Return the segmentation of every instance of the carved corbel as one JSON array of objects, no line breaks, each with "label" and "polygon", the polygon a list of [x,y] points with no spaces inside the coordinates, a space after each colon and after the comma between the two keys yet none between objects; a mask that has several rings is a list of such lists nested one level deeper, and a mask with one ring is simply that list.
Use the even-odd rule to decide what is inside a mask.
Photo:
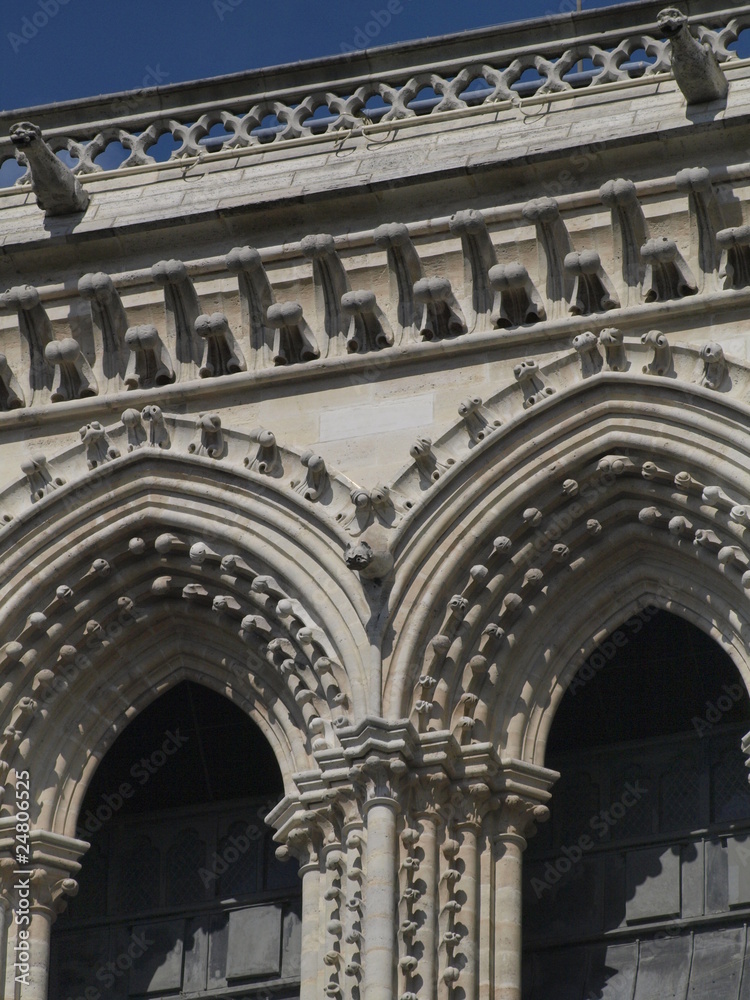
[{"label": "carved corbel", "polygon": [[184,381],[193,377],[202,361],[203,347],[196,332],[196,321],[201,312],[195,289],[183,262],[174,259],[159,261],[151,267],[152,280],[164,287],[165,307],[168,339],[175,345],[175,356],[179,371],[179,380]]},{"label": "carved corbel", "polygon": [[350,496],[354,511],[347,517],[342,516],[341,525],[353,535],[360,535],[370,526],[380,525],[385,528],[394,527],[412,505],[410,501],[406,501],[387,486],[380,484],[370,491],[357,487],[352,490]]},{"label": "carved corbel", "polygon": [[59,341],[54,340],[47,344],[44,351],[46,361],[55,368],[55,374],[50,398],[52,402],[66,401],[98,395],[98,387],[95,377],[76,340],[70,337]]},{"label": "carved corbel", "polygon": [[539,198],[528,202],[523,208],[522,212],[524,219],[535,224],[540,257],[540,271],[546,274],[545,282],[547,299],[549,307],[548,312],[551,319],[562,318],[566,310],[566,305],[571,297],[573,282],[564,270],[564,259],[572,249],[567,229],[560,215],[558,204],[553,198]]},{"label": "carved corbel", "polygon": [[430,721],[434,707],[434,703],[432,699],[433,692],[437,684],[437,679],[429,674],[424,674],[419,677],[417,685],[416,685],[418,697],[414,700],[414,710],[417,716],[417,727],[419,732],[425,732]]},{"label": "carved corbel", "polygon": [[721,387],[728,375],[728,367],[721,345],[712,342],[701,346],[700,355],[704,368],[700,385],[718,391]]},{"label": "carved corbel", "polygon": [[130,452],[145,445],[165,449],[170,448],[170,440],[161,409],[153,403],[142,409],[140,413],[135,409],[127,409],[121,416],[122,423],[126,427],[128,439],[128,451]]},{"label": "carved corbel", "polygon": [[492,323],[495,328],[508,328],[535,323],[546,319],[544,304],[525,267],[519,263],[494,265],[489,272],[489,281],[494,294],[491,316]]},{"label": "carved corbel", "polygon": [[623,341],[623,334],[618,328],[604,328],[599,335],[599,343],[605,348],[606,361],[608,369],[614,371],[626,371],[628,367],[628,363]]},{"label": "carved corbel", "polygon": [[257,370],[270,367],[272,363],[273,329],[267,322],[266,318],[268,309],[274,302],[274,296],[259,251],[250,247],[239,247],[231,250],[224,259],[227,269],[237,274],[239,287],[241,306],[241,318],[243,335],[249,337],[250,347],[250,365],[252,369]]},{"label": "carved corbel", "polygon": [[707,504],[714,506],[718,509],[723,509],[730,512],[735,508],[736,504],[734,500],[719,486],[705,486],[702,491],[702,501]]},{"label": "carved corbel", "polygon": [[666,518],[658,508],[654,506],[648,506],[640,510],[638,516],[639,522],[650,527],[655,527],[661,525],[665,522]]},{"label": "carved corbel", "polygon": [[645,267],[640,254],[640,247],[645,244],[649,237],[648,229],[644,214],[637,196],[635,184],[629,180],[619,178],[607,182],[601,187],[599,193],[602,203],[610,208],[613,228],[615,236],[615,256],[622,261],[622,278],[627,290],[625,305],[631,305],[640,301],[640,291],[645,275]]},{"label": "carved corbel", "polygon": [[247,615],[242,618],[240,626],[239,635],[243,642],[249,645],[257,643],[259,641],[266,644],[270,641],[273,635],[272,627],[264,617],[259,615]]},{"label": "carved corbel", "polygon": [[166,427],[162,411],[159,406],[153,404],[149,404],[142,409],[141,416],[147,428],[147,444],[151,447],[157,447],[161,449],[168,449],[170,446],[170,441],[169,434]]},{"label": "carved corbel", "polygon": [[188,453],[198,455],[205,455],[214,459],[221,459],[226,453],[226,443],[224,439],[219,415],[214,413],[201,414],[196,421],[197,436],[188,447]]},{"label": "carved corbel", "polygon": [[524,398],[523,407],[527,409],[554,394],[556,390],[551,386],[545,384],[538,365],[534,359],[527,359],[514,367],[514,375],[522,390]]},{"label": "carved corbel", "polygon": [[671,348],[665,335],[656,329],[643,334],[640,342],[653,350],[652,360],[642,367],[643,374],[648,374],[662,376],[669,372],[671,365]]},{"label": "carved corbel", "polygon": [[747,571],[750,564],[747,556],[740,546],[736,545],[724,545],[717,553],[717,560],[721,565],[734,566],[744,573]]},{"label": "carved corbel", "polygon": [[346,353],[349,324],[342,308],[342,298],[350,289],[348,277],[335,247],[335,241],[330,234],[320,234],[305,237],[301,242],[302,253],[313,261],[313,281],[317,318],[326,335],[326,346],[324,356],[339,356]]},{"label": "carved corbel", "polygon": [[229,326],[226,316],[222,313],[216,312],[209,315],[199,315],[195,321],[195,331],[203,342],[203,351],[199,374],[201,378],[214,377],[233,374],[246,370],[245,360]]},{"label": "carved corbel", "polygon": [[169,384],[175,381],[175,374],[170,356],[154,325],[140,325],[128,329],[125,336],[125,342],[130,354],[124,381],[128,389],[146,389]]},{"label": "carved corbel", "polygon": [[0,309],[16,310],[22,342],[28,354],[24,361],[29,365],[28,385],[31,392],[31,404],[42,401],[46,391],[52,387],[54,373],[53,368],[45,356],[45,348],[53,339],[51,323],[43,306],[37,289],[28,284],[12,287],[0,296]]},{"label": "carved corbel", "polygon": [[704,548],[710,551],[717,552],[722,548],[723,542],[716,533],[709,529],[699,529],[695,532],[694,539],[694,545]]},{"label": "carved corbel", "polygon": [[420,278],[414,285],[414,301],[422,308],[418,322],[419,332],[424,340],[439,340],[467,333],[466,323],[461,309],[453,293],[449,280],[444,277]]},{"label": "carved corbel", "polygon": [[686,492],[702,492],[703,488],[703,484],[698,481],[687,471],[684,470],[677,473],[674,478],[674,483],[677,488]]},{"label": "carved corbel", "polygon": [[521,596],[512,592],[508,592],[503,599],[498,617],[498,621],[506,631],[520,616],[523,610],[525,602]]},{"label": "carved corbel", "polygon": [[641,255],[646,265],[646,272],[644,282],[644,297],[646,302],[663,301],[692,295],[697,292],[697,285],[691,271],[681,254],[675,242],[667,237],[649,239],[641,248]]},{"label": "carved corbel", "polygon": [[673,483],[673,475],[668,470],[661,468],[651,461],[647,461],[642,464],[641,473],[642,477],[648,481],[669,483]]},{"label": "carved corbel", "polygon": [[341,306],[343,314],[350,319],[346,336],[346,346],[348,353],[363,353],[379,350],[393,345],[393,335],[386,316],[377,304],[375,293],[367,290],[357,290],[344,293],[341,299]]},{"label": "carved corbel", "polygon": [[283,365],[308,362],[321,356],[314,336],[303,315],[303,308],[299,303],[288,301],[273,304],[268,308],[266,317],[269,326],[275,330],[273,345],[273,361],[275,365]]},{"label": "carved corbel", "polygon": [[464,280],[465,298],[469,298],[469,289],[472,312],[470,326],[472,330],[480,330],[489,329],[494,305],[494,295],[489,274],[497,262],[496,254],[489,235],[485,221],[480,212],[472,209],[456,213],[449,221],[450,231],[461,239],[464,264]]},{"label": "carved corbel", "polygon": [[582,377],[587,378],[601,371],[603,364],[603,360],[598,348],[598,339],[593,332],[588,331],[574,337],[573,342],[573,346],[579,355],[581,363]]},{"label": "carved corbel", "polygon": [[312,501],[319,501],[330,487],[330,479],[324,459],[310,450],[305,450],[300,457],[300,461],[307,471],[304,478],[298,482],[292,482],[292,488],[306,499]]},{"label": "carved corbel", "polygon": [[482,440],[497,427],[501,426],[501,421],[493,418],[489,412],[484,408],[481,397],[474,397],[465,400],[459,405],[458,410],[459,415],[463,420],[471,441],[475,444]]},{"label": "carved corbel", "polygon": [[586,251],[568,253],[564,259],[564,267],[567,274],[573,276],[574,282],[570,303],[569,312],[574,315],[586,315],[618,308],[620,304],[612,283],[602,267],[599,254],[591,249]]},{"label": "carved corbel", "polygon": [[637,468],[634,462],[628,456],[612,454],[603,457],[599,460],[596,466],[597,473],[612,476],[620,476],[626,473],[631,474],[636,472]]},{"label": "carved corbel", "polygon": [[267,476],[278,477],[283,475],[283,467],[279,450],[275,436],[272,432],[261,428],[256,428],[250,432],[250,439],[258,445],[257,451],[254,457],[246,457],[243,464],[251,470]]},{"label": "carved corbel", "polygon": [[39,207],[49,216],[57,216],[84,212],[89,202],[89,196],[73,173],[52,150],[42,137],[41,129],[33,123],[21,122],[12,126],[9,133],[11,141],[27,162],[31,177],[31,184]]},{"label": "carved corbel", "polygon": [[0,410],[7,411],[14,409],[24,408],[26,404],[23,390],[14,375],[9,365],[5,354],[0,354]]},{"label": "carved corbel", "polygon": [[716,57],[709,44],[700,42],[690,31],[687,17],[679,10],[673,7],[661,10],[657,17],[659,25],[670,46],[672,71],[676,82],[686,99],[688,106],[726,99],[728,91],[728,81]]},{"label": "carved corbel", "polygon": [[99,421],[94,421],[81,427],[79,431],[82,443],[86,449],[88,469],[92,470],[120,456],[120,451],[110,444],[106,430]]},{"label": "carved corbel", "polygon": [[399,329],[398,342],[416,340],[421,311],[414,297],[414,286],[423,276],[422,265],[406,226],[397,222],[378,227],[373,234],[374,241],[376,245],[387,250],[388,267],[390,276],[390,301],[398,303],[396,324]]},{"label": "carved corbel", "polygon": [[716,235],[717,244],[721,249],[721,258],[719,272],[719,276],[723,281],[723,289],[736,289],[750,286],[750,225],[742,226],[720,230]]},{"label": "carved corbel", "polygon": [[701,290],[718,288],[717,276],[720,264],[720,255],[717,248],[717,233],[722,230],[722,219],[708,168],[685,168],[676,174],[676,189],[688,193],[692,233],[693,251],[693,259],[697,261],[702,276]]},{"label": "carved corbel", "polygon": [[114,381],[114,389],[121,389],[127,368],[129,353],[124,339],[128,328],[127,316],[118,292],[108,274],[101,272],[84,274],[78,281],[78,291],[83,298],[89,301],[94,335],[95,357],[95,372],[99,378],[104,380],[105,391],[110,380]]},{"label": "carved corbel", "polygon": [[692,535],[693,529],[693,525],[688,519],[680,515],[678,515],[671,518],[668,523],[668,529],[670,533],[678,537],[683,537]]},{"label": "carved corbel", "polygon": [[121,421],[126,429],[128,441],[128,452],[132,452],[146,443],[147,436],[142,423],[140,412],[136,409],[132,408],[127,408],[121,415]]},{"label": "carved corbel", "polygon": [[55,476],[49,467],[45,455],[38,453],[21,462],[21,469],[28,479],[32,502],[38,501],[59,487],[65,484],[65,480],[59,476]]},{"label": "carved corbel", "polygon": [[437,480],[455,463],[454,459],[450,458],[443,462],[438,459],[434,452],[431,439],[427,437],[420,437],[410,449],[410,456],[413,458],[421,479],[424,485],[430,485]]}]

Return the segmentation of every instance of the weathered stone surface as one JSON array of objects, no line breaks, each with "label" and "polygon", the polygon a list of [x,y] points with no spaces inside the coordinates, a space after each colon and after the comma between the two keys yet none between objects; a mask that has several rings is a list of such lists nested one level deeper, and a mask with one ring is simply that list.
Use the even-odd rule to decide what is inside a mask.
[{"label": "weathered stone surface", "polygon": [[[47,183],[39,169],[0,197],[0,781],[0,861],[11,862],[19,772],[31,772],[36,884],[32,1000],[47,1000],[47,930],[74,885],[85,844],[72,836],[94,765],[136,713],[185,675],[221,692],[257,722],[278,760],[286,795],[269,813],[281,854],[301,862],[302,908],[282,910],[270,888],[257,905],[226,899],[220,928],[197,914],[137,917],[159,944],[134,963],[127,989],[134,995],[247,989],[366,1000],[520,1000],[523,848],[547,815],[556,773],[545,766],[549,728],[579,666],[634,609],[653,601],[720,637],[745,681],[750,675],[750,488],[748,450],[750,259],[744,213],[750,169],[743,151],[750,72],[728,56],[750,13],[704,0],[666,43],[657,3],[611,8],[325,61],[304,71],[293,67],[144,94],[111,125],[105,105],[34,109],[52,156],[64,146],[79,160],[78,173]],[[528,996],[550,996],[563,980],[582,995],[711,995],[711,955],[724,955],[726,997],[747,949],[728,925],[747,920],[742,840],[728,806],[692,854],[646,833],[618,857],[557,840],[580,860],[564,930],[592,940],[529,970]],[[93,166],[120,128],[128,158],[105,178]],[[180,139],[176,157],[157,166],[148,151],[165,131]],[[83,218],[42,217],[33,190],[48,209],[86,210]],[[698,929],[657,940],[652,929],[684,921]],[[221,151],[201,143],[220,120],[228,133]],[[544,903],[554,897],[544,862],[535,863]],[[17,933],[0,901],[0,945]],[[597,810],[570,794],[584,827]]]}]

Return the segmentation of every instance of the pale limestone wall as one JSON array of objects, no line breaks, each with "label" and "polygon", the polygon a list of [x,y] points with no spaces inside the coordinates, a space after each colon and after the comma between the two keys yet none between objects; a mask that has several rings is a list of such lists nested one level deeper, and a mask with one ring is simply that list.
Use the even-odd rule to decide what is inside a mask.
[{"label": "pale limestone wall", "polygon": [[[0,802],[1,845],[8,862],[14,819],[13,776],[24,761],[42,790],[32,808],[40,875],[33,933],[33,981],[20,1000],[44,1000],[48,931],[86,845],[74,839],[76,812],[96,762],[132,714],[178,676],[197,679],[236,700],[258,721],[280,759],[287,795],[271,816],[283,850],[303,860],[302,997],[343,996],[356,984],[365,1000],[463,995],[469,1000],[518,1000],[520,993],[520,856],[557,775],[543,768],[546,738],[556,706],[582,659],[622,614],[648,601],[677,610],[723,641],[748,684],[750,557],[745,539],[749,516],[747,282],[728,280],[715,232],[744,225],[750,168],[745,122],[750,62],[724,61],[729,97],[689,110],[667,62],[652,76],[613,75],[610,82],[452,110],[110,172],[79,174],[91,202],[79,217],[43,215],[28,186],[0,193],[0,289],[31,284],[41,297],[30,324],[82,349],[52,401],[48,384],[31,401],[26,336],[11,296],[0,299],[0,350],[6,357],[0,418],[0,543],[3,547],[0,770],[9,792]],[[131,328],[153,324],[176,371],[173,384],[127,390],[120,376],[105,377],[91,304],[78,293],[78,279],[90,271],[109,274]],[[245,245],[258,248],[276,301],[297,300],[321,351],[320,359],[274,367],[244,315],[241,289],[225,255]],[[173,258],[185,262],[201,314],[224,313],[248,370],[199,379],[196,358],[178,369],[177,330],[151,266]],[[468,210],[480,213],[499,265],[523,264],[547,314],[544,321],[493,326],[499,300],[474,315],[471,261],[450,218]],[[438,65],[445,78],[503,44],[490,32],[308,67],[311,87],[331,79],[347,95],[387,73],[415,74]],[[426,338],[400,321],[396,269],[374,231],[390,223],[406,224],[425,278],[448,279],[467,332]],[[645,275],[627,285],[621,239],[599,189],[616,178],[631,179],[651,237],[673,239],[695,288],[667,275],[668,292],[647,303]],[[343,333],[327,337],[324,316],[341,298],[339,260],[351,288],[374,292],[394,345],[348,354]],[[541,35],[549,58],[584,38],[607,49],[610,14],[516,30],[507,46],[518,58],[534,56]],[[225,81],[132,100],[138,107],[195,122],[212,102],[238,101],[239,83]],[[568,249],[599,253],[601,288],[620,305],[571,313],[573,278],[561,261]],[[107,107],[93,102],[76,109],[36,109],[46,137],[95,134]],[[625,9],[622,22],[665,58],[651,3]],[[538,198],[554,198],[572,246],[548,240],[533,220]],[[305,236],[333,235],[327,290],[316,289]],[[257,86],[297,103],[307,82],[283,67]],[[750,12],[696,3],[693,20],[742,27]],[[125,613],[141,626],[120,643],[104,627]],[[125,96],[112,101],[134,132],[143,125]],[[675,176],[698,166],[696,197]],[[76,665],[80,650],[90,650],[94,671]],[[326,460],[317,481],[308,450]],[[413,888],[420,869],[427,890]]]}]

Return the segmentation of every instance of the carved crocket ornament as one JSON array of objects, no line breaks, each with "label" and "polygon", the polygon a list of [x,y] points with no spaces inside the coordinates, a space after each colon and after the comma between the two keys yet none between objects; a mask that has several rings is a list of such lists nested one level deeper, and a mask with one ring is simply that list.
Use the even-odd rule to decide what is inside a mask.
[{"label": "carved crocket ornament", "polygon": [[44,210],[45,214],[55,216],[83,212],[88,205],[89,196],[73,173],[54,153],[42,137],[41,128],[29,122],[22,122],[14,125],[10,131],[11,141],[27,160],[30,171],[32,188],[36,196],[39,207]]}]

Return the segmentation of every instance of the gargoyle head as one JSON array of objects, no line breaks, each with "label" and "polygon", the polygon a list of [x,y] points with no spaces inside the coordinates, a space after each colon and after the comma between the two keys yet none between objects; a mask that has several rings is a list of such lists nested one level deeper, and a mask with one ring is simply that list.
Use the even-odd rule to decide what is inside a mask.
[{"label": "gargoyle head", "polygon": [[666,38],[671,38],[679,34],[682,29],[687,27],[687,17],[677,8],[670,7],[664,9],[658,13],[657,18],[658,22],[663,33]]},{"label": "gargoyle head", "polygon": [[372,547],[365,541],[361,541],[357,543],[351,543],[347,545],[345,553],[345,560],[347,567],[355,571],[360,571],[367,568],[374,559],[374,553]]},{"label": "gargoyle head", "polygon": [[30,146],[33,142],[41,140],[41,129],[33,123],[27,122],[21,122],[12,126],[10,130],[10,138],[14,145],[21,148]]}]

